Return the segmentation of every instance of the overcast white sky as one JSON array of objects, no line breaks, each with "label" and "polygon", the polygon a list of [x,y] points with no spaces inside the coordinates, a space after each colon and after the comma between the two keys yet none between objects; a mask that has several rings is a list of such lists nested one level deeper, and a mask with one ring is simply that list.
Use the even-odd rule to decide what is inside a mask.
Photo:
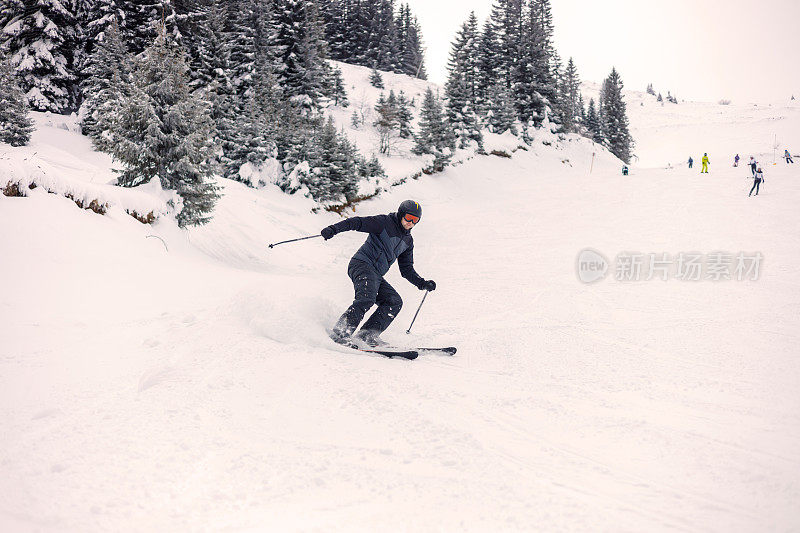
[{"label": "overcast white sky", "polygon": [[[644,90],[648,82],[665,95],[669,89],[680,98],[710,101],[728,98],[739,102],[785,100],[792,94],[800,100],[800,0],[671,0],[665,3],[648,0],[551,0],[555,31],[555,46],[564,61],[573,56],[582,79],[600,83],[615,65],[628,89]],[[473,9],[483,25],[491,10],[492,0],[400,0],[409,3],[421,24],[427,49],[426,64],[430,80],[443,83],[446,77],[446,65],[453,36]]]}]

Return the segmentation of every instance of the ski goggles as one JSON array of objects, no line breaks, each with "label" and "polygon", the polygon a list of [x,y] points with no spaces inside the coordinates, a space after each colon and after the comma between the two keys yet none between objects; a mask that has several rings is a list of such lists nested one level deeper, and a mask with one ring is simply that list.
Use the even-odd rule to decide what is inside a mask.
[{"label": "ski goggles", "polygon": [[403,215],[403,219],[408,222],[410,222],[415,224],[419,222],[420,218],[420,217],[407,213]]}]

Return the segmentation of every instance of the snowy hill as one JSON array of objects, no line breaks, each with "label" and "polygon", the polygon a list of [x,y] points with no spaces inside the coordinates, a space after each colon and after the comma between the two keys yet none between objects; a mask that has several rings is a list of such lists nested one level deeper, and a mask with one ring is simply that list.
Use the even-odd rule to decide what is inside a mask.
[{"label": "snowy hill", "polygon": [[[753,154],[759,161],[773,163],[773,153],[778,161],[786,148],[795,153],[800,153],[800,102],[794,101],[760,103],[734,102],[724,105],[718,103],[682,101],[678,104],[656,102],[656,97],[642,91],[624,90],[632,134],[636,142],[634,152],[638,158],[633,162],[639,166],[652,167],[681,166],[691,157],[698,162],[706,152],[713,163],[731,165],[736,152],[746,161]],[[593,97],[597,101],[600,88],[598,84],[584,83],[581,88],[586,101]]]},{"label": "snowy hill", "polygon": [[[385,338],[400,345],[458,345],[456,357],[425,354],[412,363],[351,352],[328,341],[324,332],[353,299],[346,264],[365,236],[352,232],[271,249],[268,243],[313,233],[339,219],[300,195],[287,196],[272,185],[256,190],[226,180],[214,221],[183,233],[167,215],[147,226],[124,211],[162,208],[167,199],[160,190],[120,190],[108,185],[111,162],[92,151],[68,120],[40,115],[32,146],[0,152],[1,176],[50,178],[56,195],[35,187],[26,198],[0,196],[0,279],[5,280],[0,303],[0,522],[2,531],[352,530],[785,531],[800,528],[796,508],[800,492],[800,421],[797,292],[800,246],[798,165],[765,165],[766,182],[759,197],[749,197],[748,169],[730,167],[733,154],[763,153],[777,124],[785,147],[800,146],[797,108],[684,104],[662,108],[628,93],[628,106],[640,161],[623,177],[618,160],[577,136],[515,152],[513,158],[465,155],[462,165],[406,182],[357,207],[357,216],[389,212],[407,197],[421,201],[425,216],[414,232],[416,269],[439,285],[428,297],[410,336],[404,333],[423,295],[392,270],[387,277],[406,303]],[[733,259],[729,279],[677,279],[678,256],[702,253],[706,270],[717,252],[764,260],[738,277]],[[576,274],[576,257],[590,247],[611,261],[606,279],[587,285]],[[648,279],[649,255],[641,256],[639,282],[623,266],[639,252],[673,260],[668,280]],[[421,167],[400,148],[397,157],[382,161],[397,182]],[[679,164],[686,156],[708,150],[713,166],[706,177]],[[74,197],[100,197],[111,205],[105,216],[74,206]],[[424,88],[423,82],[385,76],[412,97]],[[363,151],[375,140],[365,131],[347,131]],[[345,129],[351,109],[333,109]],[[351,87],[362,70],[344,72]]]}]

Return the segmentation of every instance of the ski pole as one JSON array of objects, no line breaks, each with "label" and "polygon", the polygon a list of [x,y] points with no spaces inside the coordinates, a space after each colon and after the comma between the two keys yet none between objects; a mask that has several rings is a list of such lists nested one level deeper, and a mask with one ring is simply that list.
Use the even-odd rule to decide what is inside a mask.
[{"label": "ski pole", "polygon": [[411,327],[412,327],[423,304],[429,292],[427,289],[420,304],[416,312],[408,329],[405,333],[410,334]]},{"label": "ski pole", "polygon": [[269,244],[269,248],[272,248],[281,244],[290,243],[314,238],[321,237],[321,235],[315,235],[311,236],[300,238],[290,240],[282,241],[277,243]]}]

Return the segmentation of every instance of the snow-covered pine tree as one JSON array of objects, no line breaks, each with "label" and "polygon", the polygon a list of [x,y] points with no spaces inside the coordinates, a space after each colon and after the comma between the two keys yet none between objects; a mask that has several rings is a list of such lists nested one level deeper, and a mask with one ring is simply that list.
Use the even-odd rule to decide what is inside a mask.
[{"label": "snow-covered pine tree", "polygon": [[324,23],[326,38],[328,45],[328,50],[330,58],[336,60],[347,60],[346,56],[347,44],[349,37],[347,25],[347,13],[352,0],[319,0],[319,9],[320,17]]},{"label": "snow-covered pine tree", "polygon": [[324,31],[322,23],[319,19],[316,4],[302,0],[276,0],[275,19],[277,34],[275,38],[283,68],[278,72],[279,82],[286,96],[296,106],[309,114],[317,111],[326,92],[325,84],[330,79]]},{"label": "snow-covered pine tree", "polygon": [[206,22],[212,9],[227,8],[230,2],[219,2],[215,0],[171,0],[175,14],[175,23],[178,33],[181,37],[181,42],[188,55],[192,69],[191,77],[194,83],[195,77],[194,71],[199,56],[200,38],[203,33],[201,28]]},{"label": "snow-covered pine tree", "polygon": [[34,127],[24,95],[18,84],[10,62],[0,49],[0,142],[16,146],[23,146],[28,144]]},{"label": "snow-covered pine tree", "polygon": [[412,133],[410,124],[413,119],[413,115],[410,109],[410,103],[402,89],[397,97],[397,125],[400,137],[405,139],[411,137]]},{"label": "snow-covered pine tree", "polygon": [[498,93],[495,87],[499,79],[508,89],[507,79],[501,77],[503,61],[501,45],[498,38],[496,28],[492,20],[488,19],[484,24],[480,37],[478,67],[479,74],[478,79],[478,98],[476,104],[478,110],[482,117],[486,117],[490,107],[496,103],[491,100],[490,92]]},{"label": "snow-covered pine tree", "polygon": [[[521,42],[521,0],[495,0],[489,19],[496,44],[496,53],[490,58],[495,64],[494,68],[497,78],[502,79],[508,88],[515,91],[515,70],[519,59]],[[486,34],[486,27],[483,32]]]},{"label": "snow-covered pine tree", "polygon": [[[252,109],[247,109],[242,96],[238,95],[232,79],[234,72],[231,65],[231,55],[236,41],[229,41],[230,29],[228,23],[231,17],[226,4],[214,3],[207,8],[202,18],[192,21],[194,33],[190,35],[184,34],[185,40],[192,43],[193,52],[189,53],[192,63],[190,88],[207,98],[210,104],[210,114],[214,124],[216,143],[221,149],[218,158],[226,178],[236,174],[242,162],[232,161],[232,152],[243,131],[251,131],[248,120],[252,117]],[[244,144],[250,146],[250,141],[245,139]]]},{"label": "snow-covered pine tree", "polygon": [[316,141],[318,157],[312,162],[312,181],[307,184],[311,193],[315,200],[320,202],[343,201],[348,184],[355,179],[355,172],[350,167],[347,155],[343,149],[332,117],[328,117],[319,134]]},{"label": "snow-covered pine tree", "polygon": [[[339,145],[338,151],[342,169],[338,183],[334,182],[336,187],[348,202],[356,198],[358,193],[358,182],[360,178],[360,168],[363,164],[364,158],[360,156],[357,149],[354,144],[349,141],[342,131],[337,136]],[[378,175],[377,172],[384,173],[378,162],[377,168],[370,168],[367,177]]]},{"label": "snow-covered pine tree", "polygon": [[342,46],[343,55],[340,60],[363,66],[375,66],[365,64],[364,57],[369,36],[368,34],[369,22],[364,11],[361,7],[364,2],[361,0],[343,0],[344,6],[343,5],[346,37]]},{"label": "snow-covered pine tree", "polygon": [[279,139],[296,139],[292,132],[279,130],[303,126],[297,117],[287,118],[297,113],[288,111],[283,91],[279,84],[278,75],[282,68],[278,63],[277,56],[283,50],[275,44],[276,32],[271,4],[258,0],[239,0],[230,9],[234,10],[223,53],[229,58],[229,74],[221,73],[220,90],[224,87],[225,78],[230,79],[232,90],[212,95],[212,103],[219,103],[214,115],[223,152],[222,161],[226,177],[255,186],[248,173],[244,178],[240,172],[244,164],[250,164],[257,169],[268,159],[276,156]]},{"label": "snow-covered pine tree", "polygon": [[258,12],[255,0],[235,0],[229,8],[230,17],[225,38],[226,55],[229,62],[229,72],[226,76],[231,80],[234,94],[240,97],[239,108],[243,108],[245,95],[251,91],[255,69],[256,53],[256,30],[254,22],[254,18]]},{"label": "snow-covered pine tree", "polygon": [[361,124],[361,120],[360,115],[359,115],[357,110],[354,110],[352,115],[351,116],[351,125],[354,129],[358,129],[359,128]]},{"label": "snow-covered pine tree", "polygon": [[400,59],[400,68],[398,72],[408,74],[404,61],[406,50],[408,43],[408,28],[411,18],[410,7],[406,4],[401,3],[395,20],[395,26],[397,30],[398,55]]},{"label": "snow-covered pine tree", "polygon": [[121,4],[121,0],[74,0],[76,23],[76,30],[79,44],[74,52],[74,69],[78,79],[79,98],[77,102],[79,106],[83,106],[84,100],[90,96],[95,90],[96,81],[89,81],[88,78],[97,75],[90,72],[97,68],[91,64],[98,45],[106,39],[106,33],[111,23],[116,24],[116,32],[120,34],[120,25],[124,24],[126,13]]},{"label": "snow-covered pine tree", "polygon": [[362,64],[371,66],[384,71],[396,71],[400,70],[398,32],[395,24],[393,0],[372,0],[361,4],[362,18],[365,22],[366,41],[361,59]]},{"label": "snow-covered pine tree", "polygon": [[378,70],[373,69],[369,77],[369,81],[372,86],[379,89],[384,89],[385,87],[382,76]]},{"label": "snow-covered pine tree", "polygon": [[422,32],[416,17],[412,15],[409,4],[401,5],[399,17],[397,25],[399,34],[399,53],[401,60],[400,72],[421,79],[427,79],[427,76],[424,63],[424,50]]},{"label": "snow-covered pine tree", "polygon": [[655,96],[656,93],[655,92],[652,83],[647,84],[646,93],[651,95]]},{"label": "snow-covered pine tree", "polygon": [[379,152],[382,154],[390,155],[393,137],[396,133],[397,123],[397,100],[393,90],[391,91],[388,99],[385,98],[383,93],[381,93],[375,107],[377,118],[373,124],[378,131],[380,140],[379,145]]},{"label": "snow-covered pine tree", "polygon": [[601,122],[595,107],[595,100],[591,97],[590,99],[586,113],[586,119],[585,124],[590,138],[599,144],[603,144],[604,140],[602,132]]},{"label": "snow-covered pine tree", "polygon": [[480,148],[483,142],[477,108],[477,103],[479,99],[479,42],[478,22],[474,12],[471,12],[467,21],[463,23],[451,47],[450,57],[448,65],[449,76],[445,86],[446,102],[446,114],[459,148],[466,148],[470,142],[476,142]]},{"label": "snow-covered pine tree", "polygon": [[24,5],[23,0],[6,0],[0,4],[0,44],[4,40],[3,31],[7,23],[19,15],[24,9]]},{"label": "snow-covered pine tree", "polygon": [[[283,101],[282,93],[272,70],[266,67],[257,69],[251,90],[241,98],[242,108],[236,113],[230,136],[224,139],[225,176],[238,181],[243,181],[252,186],[259,185],[243,178],[240,172],[243,165],[248,163],[259,171],[268,159],[277,157],[277,142],[280,126],[290,122],[282,119],[291,112],[288,104]],[[263,64],[259,61],[257,65]]]},{"label": "snow-covered pine tree", "polygon": [[663,102],[663,99],[661,93],[659,92],[657,97],[657,101],[659,102]]},{"label": "snow-covered pine tree", "polygon": [[516,111],[513,101],[512,95],[504,80],[499,79],[493,84],[488,87],[486,97],[487,105],[485,119],[488,127],[491,132],[498,133],[503,133],[509,130],[514,136],[518,134],[516,123]]},{"label": "snow-covered pine tree", "polygon": [[13,68],[17,74],[19,83],[31,108],[40,111],[50,111],[56,113],[70,113],[76,106],[74,87],[76,79],[73,62],[74,50],[78,47],[75,18],[70,5],[56,0],[21,0],[3,6],[3,16],[7,21],[0,35],[0,47],[7,51]]},{"label": "snow-covered pine tree", "polygon": [[443,114],[442,104],[429,88],[427,88],[420,113],[419,126],[419,131],[415,137],[415,145],[412,151],[417,155],[430,154],[434,156],[434,160],[430,170],[434,172],[442,171],[449,162],[455,147],[455,141]]},{"label": "snow-covered pine tree", "polygon": [[385,178],[386,174],[376,155],[373,154],[370,159],[360,158],[358,164],[358,172],[359,176],[366,178],[378,177]]},{"label": "snow-covered pine tree", "polygon": [[530,0],[528,6],[525,10],[525,30],[523,31],[522,64],[528,64],[533,80],[529,81],[524,77],[519,77],[522,88],[518,88],[515,95],[521,120],[532,119],[535,125],[539,125],[544,118],[546,108],[556,100],[556,88],[555,73],[559,67],[554,61],[554,52],[552,44],[553,26],[550,4],[549,0]]},{"label": "snow-covered pine tree", "polygon": [[288,174],[299,164],[305,161],[314,161],[318,156],[314,155],[315,145],[315,137],[323,125],[320,114],[310,117],[299,114],[288,102],[279,118],[280,123],[277,133],[276,141],[278,150],[277,159],[282,162],[284,171]]},{"label": "snow-covered pine tree", "polygon": [[182,207],[176,218],[181,227],[206,223],[210,220],[213,208],[218,196],[217,187],[213,181],[215,149],[212,138],[213,124],[208,112],[208,103],[190,92],[188,70],[182,50],[162,35],[136,59],[134,69],[137,74],[132,85],[132,93],[122,101],[118,120],[114,125],[112,155],[125,166],[117,178],[120,186],[136,186],[158,177],[163,188],[175,190],[182,200]]},{"label": "snow-covered pine tree", "polygon": [[358,182],[361,177],[368,177],[372,174],[362,175],[362,167],[365,163],[364,159],[359,153],[355,145],[345,136],[341,131],[338,136],[339,144],[339,151],[341,155],[345,179],[341,184],[341,192],[344,196],[347,202],[357,197],[358,192]]},{"label": "snow-covered pine tree", "polygon": [[563,121],[562,126],[566,132],[576,132],[580,122],[583,106],[580,91],[580,81],[577,69],[574,64],[573,59],[570,57],[564,73],[564,84],[563,86],[565,102]]},{"label": "snow-covered pine tree", "polygon": [[82,86],[84,97],[80,112],[82,133],[92,138],[96,148],[106,152],[114,141],[111,132],[119,111],[119,102],[130,92],[131,72],[131,56],[127,53],[125,44],[122,40],[116,20],[112,17],[111,24],[104,28],[101,40],[95,43],[92,53],[86,58]]},{"label": "snow-covered pine tree", "polygon": [[336,106],[340,106],[345,108],[349,106],[349,102],[341,69],[336,67],[331,70],[331,79],[329,83],[330,89],[330,93],[328,96]]},{"label": "snow-covered pine tree", "polygon": [[612,72],[604,81],[600,95],[602,106],[602,120],[606,144],[610,151],[624,162],[629,164],[634,143],[629,131],[629,124],[626,112],[626,106],[622,94],[623,83],[616,69],[612,67]]},{"label": "snow-covered pine tree", "polygon": [[214,2],[210,5],[207,10],[199,20],[194,20],[192,25],[194,32],[191,36],[185,35],[184,40],[191,40],[194,53],[188,53],[192,60],[192,81],[190,85],[194,89],[201,87],[216,87],[215,91],[229,94],[233,92],[233,83],[231,77],[231,58],[232,47],[229,43],[228,38],[230,29],[228,23],[231,15],[226,4]]},{"label": "snow-covered pine tree", "polygon": [[560,56],[555,50],[551,59],[553,82],[554,80],[555,88],[553,99],[549,102],[550,114],[550,120],[556,124],[562,125],[558,130],[562,132],[566,131],[563,127],[563,122],[564,118],[568,113],[568,102],[565,78],[565,69],[562,64]]},{"label": "snow-covered pine tree", "polygon": [[120,0],[120,5],[125,11],[124,21],[119,21],[121,33],[129,51],[134,54],[138,54],[151,45],[157,37],[159,32],[164,28],[169,38],[178,43],[182,41],[172,0]]},{"label": "snow-covered pine tree", "polygon": [[316,0],[322,17],[325,22],[325,32],[331,58],[349,63],[425,78],[420,26],[406,4],[401,4],[396,16],[394,10],[394,0]]}]

